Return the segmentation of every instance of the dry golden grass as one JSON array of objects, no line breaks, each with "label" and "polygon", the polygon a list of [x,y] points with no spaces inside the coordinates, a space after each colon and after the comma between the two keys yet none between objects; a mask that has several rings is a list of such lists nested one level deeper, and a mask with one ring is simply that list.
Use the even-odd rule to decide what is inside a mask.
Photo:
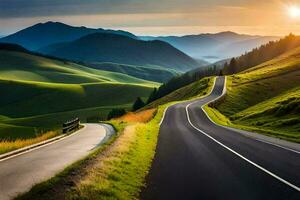
[{"label": "dry golden grass", "polygon": [[125,115],[121,117],[115,120],[122,121],[129,123],[133,122],[140,123],[145,123],[151,120],[155,114],[155,113],[157,109],[149,109],[139,112],[132,112],[128,113]]},{"label": "dry golden grass", "polygon": [[11,151],[21,148],[22,148],[26,146],[32,145],[43,141],[54,137],[58,135],[58,132],[52,131],[50,131],[34,138],[28,139],[20,139],[13,141],[0,141],[0,154],[2,154]]}]

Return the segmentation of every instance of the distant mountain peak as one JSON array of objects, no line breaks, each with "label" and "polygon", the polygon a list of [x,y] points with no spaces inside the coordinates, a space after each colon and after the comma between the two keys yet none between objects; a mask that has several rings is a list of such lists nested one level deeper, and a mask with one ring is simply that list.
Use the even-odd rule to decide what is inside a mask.
[{"label": "distant mountain peak", "polygon": [[224,32],[220,32],[213,35],[232,35],[237,36],[235,35],[239,35],[241,34],[231,31],[222,31]]},{"label": "distant mountain peak", "polygon": [[87,35],[94,33],[101,32],[122,35],[132,38],[137,38],[134,34],[124,31],[114,30],[106,30],[101,28],[97,29],[93,28],[88,28],[83,26],[79,27],[71,26],[60,22],[48,21],[43,23],[39,23],[29,27],[10,35],[3,38],[0,38],[0,42],[13,43],[21,45],[30,50],[36,51],[41,48],[52,44],[64,42],[68,42],[73,41]]},{"label": "distant mountain peak", "polygon": [[38,23],[30,27],[27,28],[29,28],[39,26],[62,26],[71,27],[71,26],[60,22],[48,21],[46,22]]}]

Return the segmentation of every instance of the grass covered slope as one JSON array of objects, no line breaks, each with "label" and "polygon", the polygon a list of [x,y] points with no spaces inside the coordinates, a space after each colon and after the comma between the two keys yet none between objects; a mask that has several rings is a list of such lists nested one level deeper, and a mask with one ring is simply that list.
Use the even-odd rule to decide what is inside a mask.
[{"label": "grass covered slope", "polygon": [[214,78],[208,77],[210,78],[204,78],[197,81],[179,89],[161,98],[156,100],[145,107],[146,108],[152,108],[171,102],[187,100],[191,98],[194,98],[208,94],[213,85],[214,81]]},{"label": "grass covered slope", "polygon": [[88,63],[88,66],[96,69],[109,71],[116,72],[129,75],[138,78],[152,81],[162,83],[167,81],[173,77],[179,74],[177,71],[163,67],[150,65],[151,66],[141,66],[129,65],[113,63]]},{"label": "grass covered slope", "polygon": [[129,108],[137,97],[147,98],[153,87],[159,86],[156,82],[147,81],[119,73],[111,72],[89,68],[84,66],[69,62],[52,59],[34,55],[29,52],[24,52],[2,49],[0,52],[0,90],[4,95],[0,99],[0,139],[6,139],[29,138],[34,137],[38,133],[55,128],[60,128],[61,124],[65,121],[78,116],[84,121],[94,117],[104,119],[111,108],[118,107]]},{"label": "grass covered slope", "polygon": [[41,82],[52,83],[63,83],[67,84],[71,83],[75,84],[82,83],[114,82],[130,83],[135,84],[146,84],[150,85],[154,84],[154,83],[123,74],[94,69],[73,63],[65,61],[56,60],[34,55],[29,53],[22,52],[16,51],[11,51],[0,49],[0,79],[4,80],[25,81]]},{"label": "grass covered slope", "polygon": [[224,102],[216,108],[226,117],[230,119],[232,123],[250,129],[277,137],[293,141],[300,142],[300,89],[299,85],[300,81],[300,48],[297,48],[282,55],[268,62],[262,64],[236,75],[229,76],[227,83],[227,95]]}]

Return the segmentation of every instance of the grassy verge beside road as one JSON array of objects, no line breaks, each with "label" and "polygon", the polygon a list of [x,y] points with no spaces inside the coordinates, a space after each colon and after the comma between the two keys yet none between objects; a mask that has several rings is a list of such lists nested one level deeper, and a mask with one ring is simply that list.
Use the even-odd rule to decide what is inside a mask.
[{"label": "grassy verge beside road", "polygon": [[[281,130],[277,130],[274,128],[263,128],[256,126],[246,125],[240,124],[233,122],[219,111],[206,105],[205,107],[204,105],[204,109],[211,119],[211,120],[220,125],[248,131],[263,134],[269,136],[287,140],[293,142],[299,143],[300,142],[299,137],[291,132],[287,129],[286,131]],[[278,122],[281,123],[283,122]]]},{"label": "grassy verge beside road", "polygon": [[[159,122],[162,116],[165,106],[158,108],[157,113],[155,109],[143,111],[143,113],[139,114],[141,117],[130,114],[130,116],[111,121],[119,129],[123,129],[123,131],[114,145],[110,149],[100,162],[79,182],[75,190],[69,193],[68,198],[73,199],[138,199],[139,192],[144,183],[144,179],[151,165],[156,146],[159,129]],[[144,117],[148,115],[148,119]]]}]

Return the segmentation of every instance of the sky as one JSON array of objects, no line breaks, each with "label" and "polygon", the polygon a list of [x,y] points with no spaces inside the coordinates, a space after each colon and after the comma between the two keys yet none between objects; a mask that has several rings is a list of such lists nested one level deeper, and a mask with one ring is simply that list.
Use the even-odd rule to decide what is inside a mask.
[{"label": "sky", "polygon": [[[212,33],[224,31],[232,31],[245,34],[282,36],[291,33],[300,34],[300,0],[0,0],[0,35],[6,35],[17,31],[40,22],[53,21],[57,21],[76,26],[84,26],[96,28],[100,28],[120,29],[129,31],[139,35],[180,35],[206,33]],[[296,9],[299,5],[299,15],[291,13],[292,8]]]}]

